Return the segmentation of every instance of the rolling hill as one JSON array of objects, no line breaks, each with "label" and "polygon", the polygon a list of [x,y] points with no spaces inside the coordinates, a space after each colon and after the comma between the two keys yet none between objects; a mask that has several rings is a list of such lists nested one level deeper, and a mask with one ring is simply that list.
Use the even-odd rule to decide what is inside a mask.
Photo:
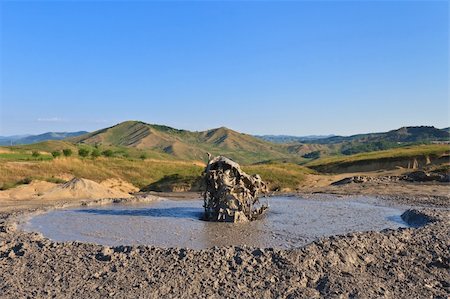
[{"label": "rolling hill", "polygon": [[357,142],[361,143],[376,142],[395,142],[408,143],[438,141],[450,141],[450,133],[444,130],[438,129],[432,126],[415,126],[413,127],[404,127],[386,132],[378,133],[359,134],[350,136],[335,136],[311,141],[307,143],[329,144],[333,144],[345,142]]},{"label": "rolling hill", "polygon": [[411,143],[437,141],[450,141],[450,128],[439,129],[432,126],[415,126],[411,127],[404,127],[386,132],[374,133],[358,134],[349,136],[325,135],[298,136],[280,135],[268,135],[254,136],[266,141],[283,144],[286,143],[296,143],[319,144],[332,144],[347,143],[351,142],[356,143],[383,142],[406,142]]},{"label": "rolling hill", "polygon": [[360,134],[349,136],[332,136],[321,138],[324,136],[312,136],[312,138],[285,136],[282,135],[278,136],[267,135],[257,137],[278,143],[287,144],[289,153],[300,153],[298,149],[311,149],[311,152],[303,151],[303,156],[308,158],[326,155],[340,155],[338,154],[350,155],[360,153],[391,149],[417,144],[442,143],[446,143],[450,142],[450,132],[445,129],[440,129],[430,126],[416,126],[412,127],[404,127],[386,132],[376,133]]},{"label": "rolling hill", "polygon": [[294,143],[311,142],[317,140],[328,138],[335,136],[336,135],[314,135],[302,136],[280,135],[256,135],[254,136],[258,138],[269,142],[278,143]]},{"label": "rolling hill", "polygon": [[287,157],[294,158],[300,156],[290,153],[288,147],[267,142],[246,134],[240,133],[224,127],[198,132],[177,129],[165,126],[150,124],[138,121],[126,121],[111,127],[68,139],[73,142],[78,144],[82,144],[110,146],[121,146],[142,149],[149,149],[172,155],[179,159],[194,160],[205,160],[207,152],[217,155],[221,154],[226,155],[241,163],[252,163],[267,160],[271,160],[282,159]]},{"label": "rolling hill", "polygon": [[[111,127],[62,140],[51,140],[25,145],[5,146],[0,148],[0,189],[9,188],[33,179],[59,181],[70,175],[99,181],[109,178],[115,178],[127,181],[140,188],[151,185],[157,189],[169,187],[184,188],[197,181],[206,160],[206,151],[216,155],[225,155],[242,164],[244,169],[250,173],[258,173],[268,182],[273,190],[287,188],[294,190],[306,176],[312,173],[342,173],[415,168],[444,165],[448,165],[450,149],[448,144],[417,144],[401,143],[398,147],[380,151],[362,152],[351,155],[342,155],[343,143],[322,144],[318,143],[296,143],[278,144],[268,142],[247,134],[243,134],[224,127],[198,132],[177,129],[166,126],[149,124],[137,121],[126,121]],[[363,140],[378,138],[383,134],[394,140],[417,140],[434,135],[435,128],[414,127],[420,130],[409,128],[382,133],[361,135],[349,144],[359,146],[365,144]],[[70,149],[73,154],[68,156],[62,155],[64,149]],[[89,150],[89,156],[80,155],[81,150]],[[53,151],[58,151],[60,155],[53,155]],[[94,156],[95,151],[100,155]]]},{"label": "rolling hill", "polygon": [[[135,157],[145,156],[149,158],[153,158],[206,161],[206,152],[216,155],[225,155],[243,164],[278,162],[300,163],[332,155],[346,155],[383,150],[421,143],[429,143],[435,141],[444,142],[449,140],[450,133],[433,127],[406,127],[383,133],[360,134],[346,137],[334,136],[312,140],[308,138],[301,143],[285,136],[280,139],[274,138],[279,142],[284,140],[290,143],[273,143],[251,135],[240,133],[225,127],[202,131],[195,131],[182,130],[162,125],[150,124],[139,121],[126,121],[116,125],[93,132],[55,133],[49,133],[33,136],[22,136],[22,143],[33,143],[13,150],[43,151],[58,150],[75,146],[74,150],[80,147],[87,146],[92,151],[94,146],[101,151],[109,150],[114,152],[114,156]],[[39,143],[34,143],[42,140],[47,140]],[[60,141],[63,137],[70,137]]]},{"label": "rolling hill", "polygon": [[85,131],[79,131],[77,132],[49,132],[37,135],[28,135],[6,136],[0,136],[0,145],[23,145],[36,143],[45,141],[54,140],[60,140],[81,135],[89,133]]}]

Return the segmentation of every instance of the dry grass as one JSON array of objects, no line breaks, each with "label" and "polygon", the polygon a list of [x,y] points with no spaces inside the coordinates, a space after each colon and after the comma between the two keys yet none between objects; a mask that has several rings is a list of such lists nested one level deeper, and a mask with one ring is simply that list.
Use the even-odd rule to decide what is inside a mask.
[{"label": "dry grass", "polygon": [[250,174],[259,174],[263,180],[269,183],[269,188],[272,190],[277,190],[288,189],[293,190],[297,189],[300,183],[304,181],[307,174],[314,173],[314,171],[302,166],[296,164],[286,163],[274,163],[272,164],[264,164],[245,166],[243,168],[244,171]]},{"label": "dry grass", "polygon": [[305,166],[312,167],[336,164],[349,163],[360,161],[369,161],[382,159],[395,158],[403,158],[424,156],[428,156],[433,157],[440,156],[446,153],[450,153],[450,145],[435,144],[437,145],[418,145],[379,151],[358,154],[346,156],[335,156],[327,157],[312,161],[312,162],[305,164]]},{"label": "dry grass", "polygon": [[[77,157],[62,157],[47,161],[0,161],[0,186],[5,188],[14,186],[25,178],[51,181],[60,178],[68,177],[68,175],[92,180],[100,182],[106,179],[113,178],[121,179],[130,183],[137,187],[141,188],[162,179],[166,176],[175,175],[186,178],[190,181],[194,178],[200,176],[204,168],[201,163],[192,161],[192,162],[168,160],[156,160],[148,159],[143,161],[134,159],[112,158],[81,159]],[[311,173],[311,170],[295,164],[268,164],[244,166],[244,170],[252,174],[258,173],[266,181],[270,184],[271,189],[282,189],[286,188],[295,189],[304,180],[305,174]]]},{"label": "dry grass", "polygon": [[199,175],[203,168],[191,162],[156,160],[131,160],[119,158],[101,158],[95,159],[63,158],[58,158],[50,161],[22,162],[4,162],[0,163],[0,184],[10,184],[18,181],[24,178],[41,179],[46,180],[53,178],[57,178],[62,175],[67,174],[92,180],[99,182],[109,178],[118,178],[129,182],[138,187],[142,187],[148,184],[156,181],[167,175],[177,173],[188,176],[191,175]]}]

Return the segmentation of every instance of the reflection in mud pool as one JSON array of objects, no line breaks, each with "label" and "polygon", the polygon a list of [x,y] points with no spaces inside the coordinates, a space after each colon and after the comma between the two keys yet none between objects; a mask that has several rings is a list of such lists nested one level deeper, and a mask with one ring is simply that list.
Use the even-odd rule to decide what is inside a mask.
[{"label": "reflection in mud pool", "polygon": [[127,245],[142,244],[163,247],[185,247],[199,249],[216,246],[241,245],[260,247],[291,248],[303,246],[321,237],[360,231],[377,230],[407,226],[400,217],[403,210],[380,205],[372,198],[313,200],[294,197],[273,197],[269,199],[270,209],[263,219],[247,223],[230,223],[206,222],[199,219],[203,214],[202,200],[163,200],[142,204],[126,204],[72,209],[56,210],[33,217],[23,228],[30,231],[38,231],[48,238],[58,241],[74,240],[109,245]]}]

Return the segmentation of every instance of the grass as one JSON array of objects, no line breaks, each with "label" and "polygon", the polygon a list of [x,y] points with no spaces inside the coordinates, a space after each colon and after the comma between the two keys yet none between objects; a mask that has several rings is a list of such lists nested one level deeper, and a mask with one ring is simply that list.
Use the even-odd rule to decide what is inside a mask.
[{"label": "grass", "polygon": [[225,155],[240,163],[254,163],[266,160],[280,159],[290,155],[287,149],[283,146],[275,144],[271,144],[248,135],[238,133],[225,128],[220,128],[206,132],[192,132],[174,129],[166,126],[152,125],[137,121],[127,121],[106,129],[92,133],[88,139],[73,138],[74,142],[80,141],[93,145],[97,142],[104,144],[117,146],[120,145],[129,145],[147,147],[152,148],[153,154],[165,155],[164,159],[178,159],[204,161],[206,158],[206,152],[210,152],[214,155]]},{"label": "grass", "polygon": [[[109,178],[121,179],[141,188],[153,183],[171,179],[177,184],[192,184],[202,173],[204,166],[201,162],[193,161],[175,160],[175,157],[150,150],[148,151],[133,148],[100,146],[98,150],[103,151],[110,148],[113,152],[113,157],[81,158],[77,156],[78,148],[87,148],[92,151],[95,147],[90,145],[83,145],[77,146],[66,142],[56,141],[25,146],[9,147],[0,148],[0,189],[10,188],[19,185],[26,179],[38,179],[59,183],[63,182],[61,176],[71,175],[100,182]],[[359,154],[348,156],[336,156],[321,158],[302,165],[295,163],[272,162],[248,165],[242,167],[244,171],[250,174],[260,174],[263,180],[268,182],[270,190],[295,190],[308,174],[315,173],[312,169],[316,167],[382,159],[425,156],[434,157],[450,152],[450,145],[421,145]],[[74,156],[53,158],[49,152],[63,149],[71,147]],[[32,157],[32,151],[40,151],[40,156]],[[145,160],[139,158],[144,152],[147,157]]]},{"label": "grass", "polygon": [[243,169],[246,172],[250,174],[259,174],[263,180],[269,184],[269,188],[273,191],[277,190],[288,189],[295,190],[304,179],[307,174],[315,173],[314,171],[302,166],[296,164],[286,163],[270,163],[268,164],[263,164],[244,166]]},{"label": "grass", "polygon": [[344,164],[362,161],[367,161],[397,158],[405,158],[426,156],[435,157],[450,153],[450,145],[434,144],[436,145],[418,145],[379,151],[355,154],[356,155],[342,156],[333,156],[317,159],[305,164],[308,167],[314,167]]},{"label": "grass", "polygon": [[[128,182],[140,188],[159,181],[164,178],[176,175],[180,178],[176,182],[190,184],[196,180],[192,179],[199,177],[205,167],[198,162],[146,159],[145,160],[116,157],[109,158],[101,157],[95,159],[89,158],[82,159],[78,157],[60,157],[55,159],[43,160],[30,160],[0,161],[0,184],[3,188],[15,186],[21,180],[25,178],[44,180],[55,182],[64,182],[57,177],[68,174],[100,182],[109,178],[117,178]],[[263,179],[269,183],[272,189],[295,188],[304,178],[305,174],[312,171],[304,167],[294,164],[282,164],[275,163],[271,164],[245,166],[244,170],[252,174],[259,173]]]},{"label": "grass", "polygon": [[[93,180],[99,182],[109,178],[121,179],[141,188],[157,182],[164,183],[172,183],[166,179],[172,180],[174,185],[193,185],[202,172],[204,167],[201,160],[206,158],[205,151],[210,150],[215,155],[222,154],[234,159],[240,163],[267,160],[274,157],[264,152],[252,153],[238,148],[232,149],[225,149],[221,152],[209,145],[203,145],[201,156],[195,157],[190,161],[178,159],[172,155],[153,150],[146,150],[121,146],[75,144],[65,141],[48,141],[29,145],[13,146],[0,148],[0,186],[14,186],[24,178],[28,178],[58,182],[62,182],[59,177],[69,175]],[[272,189],[295,188],[303,179],[307,169],[292,163],[275,163],[247,166],[246,169],[251,173],[259,173],[263,179],[269,183]],[[101,152],[108,150],[112,151],[112,157],[106,157],[102,156],[94,158],[90,155],[85,158],[78,157],[79,149],[87,149],[91,153],[95,149]],[[72,157],[61,156],[56,158],[52,158],[51,151],[61,151],[67,148],[72,150]],[[41,154],[37,157],[31,156],[33,151],[37,151]],[[186,134],[181,131],[176,134]]]},{"label": "grass", "polygon": [[[72,150],[72,156],[74,157],[78,156],[79,149],[87,149],[91,155],[93,149],[97,149],[101,152],[108,150],[112,151],[112,156],[134,159],[139,159],[143,154],[147,158],[151,159],[170,160],[175,160],[173,156],[153,150],[132,148],[123,146],[110,146],[106,145],[97,146],[86,144],[75,144],[65,141],[53,140],[33,144],[13,146],[0,147],[4,151],[0,151],[0,160],[9,161],[47,160],[52,158],[51,152],[58,151],[62,154],[63,149],[68,149]],[[31,157],[33,151],[37,151],[41,153],[40,157]]]},{"label": "grass", "polygon": [[49,141],[46,141],[27,145],[23,145],[11,146],[3,147],[9,149],[15,152],[28,152],[35,151],[46,152],[50,153],[53,151],[62,151],[62,150],[67,148],[72,150],[73,152],[77,151],[77,147],[72,143],[66,141],[53,140]]},{"label": "grass", "polygon": [[204,168],[191,162],[158,160],[139,160],[119,158],[105,158],[101,157],[96,159],[72,157],[68,158],[63,157],[46,161],[29,161],[25,162],[17,161],[0,163],[0,184],[5,185],[12,184],[26,177],[37,179],[51,180],[63,174],[69,174],[78,177],[85,178],[99,182],[109,178],[118,178],[129,182],[138,187],[142,187],[158,180],[167,175],[178,173],[178,174],[187,176],[194,175],[199,175]]},{"label": "grass", "polygon": [[31,152],[12,152],[8,153],[0,153],[0,161],[37,161],[52,160],[53,158],[51,155],[47,154],[41,154],[37,157],[33,156]]}]

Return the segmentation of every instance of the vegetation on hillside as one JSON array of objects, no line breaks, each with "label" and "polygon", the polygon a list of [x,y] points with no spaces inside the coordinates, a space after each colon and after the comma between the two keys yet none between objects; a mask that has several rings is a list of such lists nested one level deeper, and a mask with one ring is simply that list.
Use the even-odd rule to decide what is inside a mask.
[{"label": "vegetation on hillside", "polygon": [[310,162],[305,164],[305,166],[310,167],[329,165],[334,164],[334,165],[361,161],[367,161],[384,159],[389,158],[404,158],[424,156],[435,157],[450,153],[450,146],[445,144],[435,144],[431,145],[420,145],[410,146],[386,150],[363,153],[353,155],[345,156],[334,156],[324,157]]},{"label": "vegetation on hillside", "polygon": [[15,183],[25,178],[46,180],[63,177],[69,175],[93,180],[99,182],[109,178],[118,178],[129,182],[138,187],[143,187],[164,177],[164,176],[176,173],[185,176],[200,175],[203,169],[200,165],[191,162],[160,160],[142,160],[119,158],[109,158],[99,157],[95,159],[88,158],[82,159],[75,157],[65,158],[61,158],[44,161],[12,162],[4,162],[0,163],[0,184],[6,185]]},{"label": "vegetation on hillside", "polygon": [[[197,185],[206,159],[206,152],[216,155],[225,155],[241,164],[244,170],[250,174],[260,174],[263,179],[268,182],[271,190],[296,189],[308,174],[314,173],[313,168],[321,171],[329,166],[334,170],[347,167],[353,163],[359,164],[384,159],[418,157],[437,157],[450,153],[450,146],[446,144],[408,145],[401,143],[382,140],[374,141],[381,134],[372,134],[370,138],[366,136],[363,142],[354,141],[337,144],[274,144],[225,128],[221,128],[200,132],[193,132],[162,126],[130,121],[115,126],[67,140],[47,141],[28,145],[0,147],[0,188],[7,188],[35,179],[54,181],[61,181],[64,177],[73,176],[87,178],[98,182],[110,178],[122,179],[140,188],[147,186],[156,190],[169,189],[173,187],[188,190],[190,186]],[[413,139],[419,136],[433,136],[437,129],[428,127],[416,127],[397,130],[385,133],[396,138]]]},{"label": "vegetation on hillside", "polygon": [[111,127],[70,139],[74,143],[79,144],[94,145],[99,144],[103,146],[123,147],[144,150],[150,150],[154,152],[171,156],[177,159],[203,161],[206,156],[206,151],[214,155],[225,155],[240,163],[248,164],[268,160],[281,159],[281,158],[298,156],[297,153],[292,153],[288,147],[267,142],[246,134],[239,133],[230,129],[223,127],[206,131],[198,132],[194,132],[176,129],[165,126],[147,124],[142,122],[134,121],[127,121]]},{"label": "vegetation on hillside", "polygon": [[311,141],[311,143],[328,144],[345,143],[343,142],[371,143],[378,142],[423,143],[434,141],[450,141],[450,134],[448,131],[435,128],[431,126],[416,126],[414,127],[404,127],[386,132],[378,133],[359,134],[350,136],[337,136]]},{"label": "vegetation on hillside", "polygon": [[[129,182],[138,187],[142,188],[165,178],[162,182],[166,184],[168,180],[179,185],[193,184],[199,178],[204,168],[202,164],[186,161],[163,160],[145,159],[147,160],[136,159],[98,157],[94,159],[90,158],[66,157],[59,158],[42,161],[12,162],[6,162],[0,163],[0,188],[8,186],[14,186],[25,178],[51,181],[69,175],[90,179],[99,182],[109,178],[117,178]],[[272,163],[274,164],[251,165],[245,166],[244,170],[251,174],[260,174],[263,179],[269,183],[272,190],[279,190],[287,188],[295,189],[304,178],[304,174],[312,172],[304,167],[293,164]]]}]

